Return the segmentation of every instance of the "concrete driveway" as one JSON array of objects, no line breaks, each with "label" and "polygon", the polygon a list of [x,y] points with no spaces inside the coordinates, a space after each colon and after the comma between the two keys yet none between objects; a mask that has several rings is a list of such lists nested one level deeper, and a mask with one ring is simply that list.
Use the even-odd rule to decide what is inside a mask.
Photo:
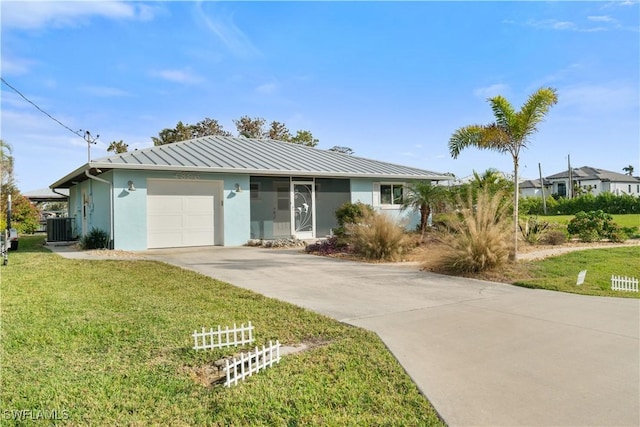
[{"label": "concrete driveway", "polygon": [[422,272],[414,265],[371,265],[307,255],[297,250],[277,250],[244,247],[240,248],[195,248],[145,251],[145,257],[184,267],[253,291],[301,306],[336,319],[377,333],[450,426],[640,426],[640,300],[634,299],[592,297],[520,288],[502,284],[450,277]]}]

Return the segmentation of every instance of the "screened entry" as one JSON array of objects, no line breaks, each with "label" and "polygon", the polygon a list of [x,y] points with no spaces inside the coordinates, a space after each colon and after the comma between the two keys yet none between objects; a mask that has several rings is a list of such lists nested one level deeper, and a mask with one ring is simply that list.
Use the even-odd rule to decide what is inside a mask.
[{"label": "screened entry", "polygon": [[349,179],[281,177],[251,177],[250,181],[251,231],[251,239],[271,239],[296,237],[302,239],[324,237],[330,234],[337,225],[335,214],[336,209],[345,203],[350,201],[350,183]]}]

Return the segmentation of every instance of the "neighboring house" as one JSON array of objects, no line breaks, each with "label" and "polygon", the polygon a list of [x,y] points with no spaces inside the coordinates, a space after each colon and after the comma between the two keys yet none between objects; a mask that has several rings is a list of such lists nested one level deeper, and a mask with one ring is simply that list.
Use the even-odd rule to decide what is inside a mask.
[{"label": "neighboring house", "polygon": [[571,179],[573,183],[572,187],[569,186],[569,172],[568,170],[549,176],[545,178],[551,186],[551,194],[556,194],[562,197],[566,197],[570,195],[569,191],[573,188],[578,190],[581,195],[587,193],[595,195],[606,192],[608,192],[618,195],[627,194],[635,196],[640,196],[640,178],[606,170],[584,166],[572,169]]},{"label": "neighboring house", "polygon": [[552,194],[552,185],[547,179],[543,179],[544,185],[544,189],[543,189],[539,179],[534,180],[524,180],[519,183],[519,188],[521,197],[542,197],[543,191],[546,198]]},{"label": "neighboring house", "polygon": [[51,185],[52,190],[69,189],[69,211],[76,237],[85,235],[95,228],[110,232],[113,249],[142,250],[153,248],[218,245],[239,247],[251,239],[297,238],[302,239],[324,237],[336,227],[335,210],[345,202],[364,202],[395,216],[410,215],[411,226],[417,222],[417,213],[401,212],[404,184],[414,180],[448,180],[447,175],[279,141],[224,137],[205,137],[197,139],[143,149],[94,160],[80,167]]},{"label": "neighboring house", "polygon": [[44,188],[46,189],[41,189],[27,192],[22,194],[24,196],[37,206],[40,204],[50,202],[67,202],[69,195],[68,189],[62,189],[57,192],[55,192],[49,188]]}]

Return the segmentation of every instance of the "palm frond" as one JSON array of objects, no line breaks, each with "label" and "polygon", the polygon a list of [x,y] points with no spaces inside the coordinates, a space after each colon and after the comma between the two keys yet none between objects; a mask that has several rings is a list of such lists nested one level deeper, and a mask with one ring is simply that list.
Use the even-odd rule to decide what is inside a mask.
[{"label": "palm frond", "polygon": [[484,127],[480,125],[472,125],[460,128],[454,132],[449,141],[449,148],[450,154],[454,159],[458,157],[461,151],[465,148],[472,146],[478,146],[482,138],[483,129]]},{"label": "palm frond", "polygon": [[537,125],[542,122],[552,106],[558,102],[557,91],[552,88],[541,88],[532,94],[517,114],[517,119],[514,128],[514,133],[517,138],[522,141],[526,141],[527,137],[531,135],[537,131]]},{"label": "palm frond", "polygon": [[500,95],[489,99],[494,116],[496,119],[496,123],[500,128],[504,129],[508,129],[512,126],[515,119],[516,114],[514,109],[507,99]]}]

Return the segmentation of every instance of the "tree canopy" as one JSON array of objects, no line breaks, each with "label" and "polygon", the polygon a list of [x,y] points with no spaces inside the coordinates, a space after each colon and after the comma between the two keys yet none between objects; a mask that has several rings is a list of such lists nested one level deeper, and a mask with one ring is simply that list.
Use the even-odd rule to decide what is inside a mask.
[{"label": "tree canopy", "polygon": [[0,174],[1,178],[0,183],[0,229],[4,230],[7,225],[6,219],[8,194],[12,197],[12,213],[11,218],[12,224],[12,228],[16,228],[20,232],[33,233],[39,225],[39,213],[36,207],[32,205],[30,201],[20,193],[16,185],[14,175],[14,158],[12,152],[12,146],[8,143],[0,139]]},{"label": "tree canopy", "polygon": [[[314,147],[318,144],[319,140],[313,137],[311,131],[305,130],[299,130],[293,135],[283,122],[273,121],[266,127],[267,122],[266,119],[259,117],[252,118],[245,115],[233,121],[237,131],[237,136],[248,138],[261,139],[271,139],[289,142],[307,146]],[[231,132],[225,131],[216,119],[206,118],[194,125],[184,124],[182,121],[178,122],[175,128],[166,128],[161,131],[157,137],[151,138],[155,146],[207,136],[232,136]]]},{"label": "tree canopy", "polygon": [[114,152],[115,154],[119,154],[124,153],[128,151],[128,144],[124,143],[123,140],[119,140],[121,141],[112,141],[109,145],[107,149],[108,152]]}]

